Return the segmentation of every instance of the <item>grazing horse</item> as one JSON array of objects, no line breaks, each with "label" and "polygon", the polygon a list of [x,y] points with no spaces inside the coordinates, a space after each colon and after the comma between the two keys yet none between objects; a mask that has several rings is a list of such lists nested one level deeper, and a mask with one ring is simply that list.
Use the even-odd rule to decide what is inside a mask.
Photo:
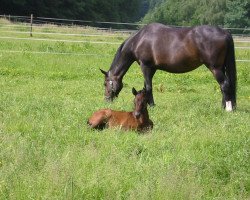
[{"label": "grazing horse", "polygon": [[89,124],[91,128],[102,129],[106,127],[106,126],[110,128],[115,127],[119,127],[125,130],[130,130],[145,131],[153,128],[153,123],[149,118],[147,107],[147,94],[145,89],[142,90],[137,92],[133,87],[132,92],[135,96],[134,102],[135,106],[134,111],[132,112],[119,111],[115,111],[110,109],[102,109],[95,112],[89,119],[87,123]]},{"label": "grazing horse", "polygon": [[144,76],[144,86],[149,95],[148,102],[149,105],[154,105],[154,100],[152,90],[152,79],[157,69],[172,73],[185,73],[193,70],[204,64],[212,73],[220,86],[222,94],[222,104],[227,111],[232,111],[236,106],[236,84],[237,80],[236,73],[235,55],[233,38],[229,32],[218,27],[206,26],[201,26],[186,28],[176,28],[168,27],[162,24],[156,23],[147,25],[123,42],[117,51],[110,68],[107,72],[100,69],[105,76],[105,97],[107,101],[111,101],[116,97],[117,97],[123,86],[122,80],[132,63],[135,61],[140,65]]}]

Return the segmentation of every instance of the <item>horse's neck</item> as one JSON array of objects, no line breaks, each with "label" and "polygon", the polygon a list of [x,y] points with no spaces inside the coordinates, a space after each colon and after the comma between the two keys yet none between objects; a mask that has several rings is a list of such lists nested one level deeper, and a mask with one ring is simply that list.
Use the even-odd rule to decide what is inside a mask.
[{"label": "horse's neck", "polygon": [[111,68],[109,71],[110,74],[108,75],[110,75],[123,78],[123,77],[126,73],[128,70],[130,66],[130,64],[127,64],[126,62],[124,63],[116,63],[118,64],[112,67]]},{"label": "horse's neck", "polygon": [[130,67],[131,65],[134,61],[133,57],[130,54],[130,53],[125,50],[122,50],[122,45],[118,50],[113,61],[109,71],[110,75],[111,75],[123,78],[123,77],[126,73]]}]

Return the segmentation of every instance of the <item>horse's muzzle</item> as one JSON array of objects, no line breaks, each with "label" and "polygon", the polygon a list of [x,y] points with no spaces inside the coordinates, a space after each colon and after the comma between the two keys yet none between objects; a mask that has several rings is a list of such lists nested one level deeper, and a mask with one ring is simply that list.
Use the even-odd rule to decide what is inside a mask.
[{"label": "horse's muzzle", "polygon": [[109,96],[105,96],[105,100],[108,102],[112,102],[117,96],[118,98],[118,95],[113,95]]},{"label": "horse's muzzle", "polygon": [[105,95],[105,100],[108,102],[112,102],[114,98],[106,96]]}]

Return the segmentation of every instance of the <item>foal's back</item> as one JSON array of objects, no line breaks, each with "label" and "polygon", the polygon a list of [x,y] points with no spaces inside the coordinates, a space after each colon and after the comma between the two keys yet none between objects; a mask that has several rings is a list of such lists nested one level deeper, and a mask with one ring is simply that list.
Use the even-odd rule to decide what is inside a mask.
[{"label": "foal's back", "polygon": [[117,111],[115,111],[111,110],[111,114],[110,118],[108,122],[108,125],[110,128],[115,127],[120,127],[124,129],[125,130],[138,130],[138,126],[140,125],[139,121],[133,116],[133,112]]}]

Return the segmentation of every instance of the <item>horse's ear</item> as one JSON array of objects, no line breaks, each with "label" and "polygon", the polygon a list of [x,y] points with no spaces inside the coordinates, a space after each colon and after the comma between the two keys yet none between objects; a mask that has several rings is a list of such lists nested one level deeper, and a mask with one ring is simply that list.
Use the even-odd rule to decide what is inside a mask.
[{"label": "horse's ear", "polygon": [[108,73],[101,69],[100,70],[107,78],[108,74]]},{"label": "horse's ear", "polygon": [[134,87],[132,89],[132,93],[136,96],[138,93]]}]

